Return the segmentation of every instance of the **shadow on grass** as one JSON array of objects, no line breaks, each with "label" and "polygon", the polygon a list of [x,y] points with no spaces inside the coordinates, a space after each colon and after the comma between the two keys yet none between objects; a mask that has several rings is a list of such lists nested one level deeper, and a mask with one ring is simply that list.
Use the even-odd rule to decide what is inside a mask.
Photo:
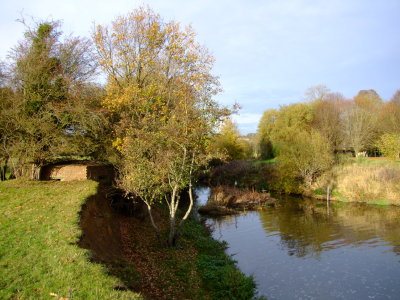
[{"label": "shadow on grass", "polygon": [[140,206],[135,207],[132,202],[124,198],[121,192],[104,183],[100,183],[96,194],[88,198],[81,210],[79,224],[82,230],[82,235],[78,244],[82,248],[90,250],[91,254],[90,261],[104,265],[107,269],[108,274],[119,278],[123,285],[113,287],[116,290],[131,290],[137,292],[141,292],[141,282],[140,273],[136,270],[134,265],[125,258],[125,239],[124,235],[125,229],[132,215],[136,212],[140,215]]}]

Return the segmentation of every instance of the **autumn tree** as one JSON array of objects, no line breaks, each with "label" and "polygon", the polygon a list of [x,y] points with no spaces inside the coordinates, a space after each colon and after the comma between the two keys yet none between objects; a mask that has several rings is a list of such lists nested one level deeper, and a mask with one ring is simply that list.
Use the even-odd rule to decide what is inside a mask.
[{"label": "autumn tree", "polygon": [[394,160],[400,158],[400,136],[399,134],[391,133],[384,133],[380,138],[377,143],[378,148],[383,154],[386,157]]},{"label": "autumn tree", "polygon": [[[211,97],[219,91],[218,79],[211,74],[213,59],[206,49],[195,42],[195,35],[191,27],[182,28],[177,22],[166,22],[150,9],[141,7],[126,15],[116,18],[110,27],[98,25],[93,34],[97,50],[99,64],[107,74],[107,94],[103,104],[116,115],[114,147],[121,153],[118,165],[120,172],[119,184],[129,195],[138,197],[146,204],[153,227],[159,232],[152,216],[151,208],[156,202],[165,201],[169,208],[169,227],[168,245],[172,246],[176,244],[180,227],[190,214],[193,204],[192,190],[195,171],[206,161],[206,151],[210,136],[216,124],[227,111],[220,108]],[[187,188],[190,201],[183,214],[179,216],[180,194]]]},{"label": "autumn tree", "polygon": [[354,98],[354,102],[357,106],[367,110],[372,113],[377,111],[381,106],[383,102],[381,98],[375,90],[371,89],[369,90],[361,90]]},{"label": "autumn tree", "polygon": [[400,95],[398,91],[392,98],[389,102],[385,102],[379,112],[379,121],[378,119],[379,132],[382,134],[388,133],[389,134],[393,133],[400,134],[400,100],[396,99],[396,94]]},{"label": "autumn tree", "polygon": [[396,103],[400,104],[400,90],[397,90],[393,96],[392,97],[390,101]]},{"label": "autumn tree", "polygon": [[331,93],[330,89],[328,88],[324,85],[316,85],[318,86],[314,86],[307,89],[305,93],[305,99],[310,102],[317,100],[324,100],[326,96],[327,95]]},{"label": "autumn tree", "polygon": [[271,134],[272,142],[278,149],[280,145],[280,142],[285,140],[288,135],[294,128],[300,130],[309,132],[311,129],[311,125],[313,118],[313,113],[312,106],[308,103],[297,103],[289,105],[282,106],[279,111]]},{"label": "autumn tree", "polygon": [[379,113],[383,106],[383,102],[377,93],[373,90],[362,90],[350,101],[343,105],[342,119],[344,142],[347,146],[353,148],[356,156],[362,151],[365,151],[374,146],[376,141],[380,134],[379,129]]},{"label": "autumn tree", "polygon": [[299,130],[295,128],[291,128],[287,133],[288,133],[287,137],[282,141],[278,156],[277,158],[281,169],[288,177],[299,178],[306,188],[309,188],[314,182],[316,178],[331,167],[333,163],[333,153],[327,140],[319,132],[312,130],[309,132],[303,130]]},{"label": "autumn tree", "polygon": [[316,100],[312,103],[313,107],[313,114],[312,127],[320,132],[326,139],[330,144],[334,150],[338,149],[342,144],[344,139],[343,135],[342,114],[344,105],[343,104],[345,100],[341,94],[337,93],[330,93],[325,95],[323,99]]},{"label": "autumn tree", "polygon": [[234,160],[243,159],[251,156],[251,147],[246,141],[241,138],[240,133],[235,123],[230,119],[226,119],[222,125],[220,131],[214,138],[212,142],[211,147],[214,151],[218,151],[226,156],[227,160]]}]

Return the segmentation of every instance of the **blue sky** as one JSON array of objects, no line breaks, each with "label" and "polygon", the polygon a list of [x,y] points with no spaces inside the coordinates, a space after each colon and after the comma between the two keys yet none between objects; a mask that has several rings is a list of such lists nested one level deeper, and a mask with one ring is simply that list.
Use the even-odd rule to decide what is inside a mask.
[{"label": "blue sky", "polygon": [[4,59],[9,51],[23,35],[23,26],[15,21],[23,14],[28,21],[30,15],[38,19],[63,19],[63,32],[83,36],[89,36],[94,23],[109,24],[114,17],[141,5],[148,5],[167,20],[173,19],[184,24],[192,24],[198,35],[198,40],[207,46],[216,59],[214,73],[219,76],[224,90],[216,99],[224,104],[239,103],[243,108],[235,119],[242,133],[256,132],[258,121],[263,111],[302,100],[306,89],[322,83],[334,91],[341,92],[347,97],[353,97],[360,89],[374,89],[387,101],[400,86],[400,0],[394,0],[279,0],[204,0],[200,1],[180,0],[129,1],[119,0],[63,0],[15,0],[2,2],[0,9],[0,58]]}]

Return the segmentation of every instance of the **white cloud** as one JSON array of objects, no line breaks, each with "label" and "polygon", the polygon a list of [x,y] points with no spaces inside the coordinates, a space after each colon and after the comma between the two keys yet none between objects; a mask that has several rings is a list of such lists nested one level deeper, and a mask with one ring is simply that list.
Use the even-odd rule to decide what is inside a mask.
[{"label": "white cloud", "polygon": [[23,27],[14,21],[22,10],[29,17],[63,19],[65,33],[72,31],[78,35],[88,36],[91,30],[93,21],[103,24],[109,24],[116,15],[126,13],[141,4],[150,6],[166,20],[174,19],[186,25],[191,23],[198,34],[198,40],[206,45],[215,56],[215,74],[220,76],[225,92],[216,98],[225,104],[232,104],[236,101],[243,106],[240,116],[235,117],[240,129],[255,127],[264,110],[297,101],[308,87],[323,83],[333,90],[352,96],[359,90],[373,88],[377,90],[383,98],[388,99],[398,89],[400,56],[398,50],[400,43],[400,36],[397,28],[400,28],[400,0],[337,0],[333,1],[297,0],[274,1],[256,0],[249,1],[237,0],[113,0],[58,1],[44,0],[16,0],[3,2],[0,12],[0,31],[2,38],[0,45],[0,59],[4,59],[7,52],[23,35]]}]

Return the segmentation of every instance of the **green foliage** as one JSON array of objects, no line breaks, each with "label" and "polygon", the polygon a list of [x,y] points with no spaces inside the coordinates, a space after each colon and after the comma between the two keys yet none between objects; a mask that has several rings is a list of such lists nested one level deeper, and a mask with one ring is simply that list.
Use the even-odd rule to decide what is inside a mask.
[{"label": "green foliage", "polygon": [[[219,90],[219,80],[211,74],[214,59],[207,50],[195,41],[195,35],[191,27],[183,28],[176,22],[166,22],[149,8],[140,7],[125,15],[116,18],[111,27],[98,25],[93,35],[96,45],[99,63],[107,75],[107,94],[103,102],[104,106],[116,115],[118,122],[112,125],[115,134],[113,145],[119,152],[119,159],[117,163],[120,173],[119,186],[129,194],[136,195],[146,203],[151,218],[151,207],[155,201],[166,201],[169,209],[170,232],[168,243],[171,246],[175,245],[178,231],[182,223],[188,216],[193,204],[192,187],[195,172],[208,161],[207,146],[217,124],[229,111],[220,107],[212,98]],[[185,214],[178,222],[176,213],[179,205],[179,193],[187,188],[191,202]],[[157,231],[157,226],[152,223]]]},{"label": "green foliage", "polygon": [[393,160],[400,158],[400,135],[398,134],[391,134],[385,133],[387,134],[382,135],[378,142],[377,141],[377,146],[379,149],[384,155],[386,157]]},{"label": "green foliage", "polygon": [[16,64],[15,73],[17,78],[20,82],[24,97],[24,101],[28,115],[36,113],[43,108],[46,103],[65,100],[67,96],[66,86],[64,82],[60,59],[57,55],[56,51],[58,39],[60,33],[56,30],[60,23],[54,22],[43,23],[38,24],[36,30],[29,30],[26,35],[26,39],[25,43],[20,45],[19,52],[15,54],[16,58]]},{"label": "green foliage", "polygon": [[128,291],[115,291],[113,288],[122,284],[119,280],[106,274],[103,266],[88,262],[89,252],[78,247],[77,243],[82,233],[78,225],[79,213],[82,206],[88,197],[96,193],[97,184],[91,181],[79,182],[33,182],[17,180],[0,183],[1,236],[2,240],[0,247],[0,299],[28,299],[32,298],[45,299],[50,298],[53,293],[57,298],[96,299],[139,299],[140,296]]},{"label": "green foliage", "polygon": [[313,118],[313,110],[311,105],[304,103],[299,103],[281,107],[279,111],[273,110],[269,110],[265,111],[260,121],[257,132],[258,138],[260,159],[266,159],[276,157],[280,149],[281,145],[293,129],[303,130],[309,132],[311,129],[311,125]]},{"label": "green foliage", "polygon": [[259,147],[259,157],[262,159],[269,159],[274,157],[276,153],[274,153],[274,148],[271,140],[272,138],[272,133],[274,129],[274,124],[276,119],[278,115],[278,111],[274,110],[268,110],[263,113],[258,126],[257,134]]},{"label": "green foliage", "polygon": [[89,84],[88,80],[92,78],[95,72],[90,41],[85,39],[70,37],[61,42],[60,22],[43,22],[35,25],[34,29],[27,27],[24,39],[13,50],[11,58],[11,67],[7,80],[2,84],[1,103],[0,120],[2,155],[1,160],[11,164],[14,176],[18,177],[26,175],[30,164],[35,164],[30,175],[33,179],[38,177],[37,168],[60,157],[66,158],[78,155],[104,159],[109,153],[107,145],[112,143],[108,140],[111,130],[105,112],[100,110],[100,101],[103,96],[99,87]]},{"label": "green foliage", "polygon": [[226,155],[227,160],[234,160],[243,159],[251,157],[252,153],[252,149],[248,142],[241,138],[239,131],[235,123],[230,119],[226,119],[222,125],[220,132],[216,135],[211,143],[211,149],[216,152],[219,152]]},{"label": "green foliage", "polygon": [[316,178],[331,167],[333,163],[333,155],[331,151],[330,146],[326,139],[314,130],[309,133],[305,131],[292,130],[285,140],[282,144],[282,147],[278,156],[278,160],[281,172],[285,173],[294,178],[298,177],[301,178],[302,182],[306,187],[310,187]]},{"label": "green foliage", "polygon": [[309,132],[311,129],[311,123],[313,119],[313,113],[312,106],[308,104],[304,103],[297,103],[290,105],[286,106],[282,106],[276,119],[274,129],[272,132],[272,140],[274,144],[278,143],[286,138],[293,128],[297,130],[305,131]]}]

